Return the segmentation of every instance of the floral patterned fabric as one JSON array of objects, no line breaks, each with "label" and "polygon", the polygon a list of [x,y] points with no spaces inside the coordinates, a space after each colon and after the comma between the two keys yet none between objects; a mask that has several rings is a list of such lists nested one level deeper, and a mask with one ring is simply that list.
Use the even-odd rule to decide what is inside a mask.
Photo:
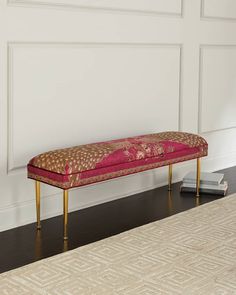
[{"label": "floral patterned fabric", "polygon": [[160,133],[139,136],[128,138],[78,146],[70,148],[61,149],[48,152],[39,155],[30,160],[28,167],[28,177],[45,182],[49,184],[63,188],[70,188],[129,174],[155,168],[173,163],[182,161],[207,155],[207,151],[208,147],[206,141],[200,136],[188,133],[180,132],[164,132]]}]

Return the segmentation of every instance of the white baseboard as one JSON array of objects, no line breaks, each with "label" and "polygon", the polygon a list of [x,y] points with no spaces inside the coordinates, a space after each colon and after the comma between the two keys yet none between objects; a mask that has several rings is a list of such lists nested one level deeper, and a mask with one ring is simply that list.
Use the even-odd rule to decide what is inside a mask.
[{"label": "white baseboard", "polygon": [[[100,204],[139,193],[159,187],[167,184],[167,168],[163,167],[154,170],[150,170],[145,172],[131,175],[80,188],[71,190],[69,195],[70,199],[69,211],[70,212]],[[2,231],[35,222],[35,199],[0,208],[0,218],[1,222],[0,231]],[[42,220],[62,214],[62,194],[58,193],[54,194],[42,196],[41,217]],[[204,158],[202,168],[205,171],[214,171],[230,167],[236,165],[236,152],[230,154]],[[188,161],[174,166],[173,182],[177,182],[181,180],[185,173],[191,170],[195,169],[195,161]]]}]

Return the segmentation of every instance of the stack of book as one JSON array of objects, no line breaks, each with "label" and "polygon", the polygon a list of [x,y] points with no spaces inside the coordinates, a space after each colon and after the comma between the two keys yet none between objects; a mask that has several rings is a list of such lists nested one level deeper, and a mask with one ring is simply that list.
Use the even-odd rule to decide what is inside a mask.
[{"label": "stack of book", "polygon": [[[224,174],[218,173],[214,173],[202,172],[200,176],[200,192],[203,193],[219,195],[225,195],[227,191],[228,187],[228,185],[227,181],[224,181]],[[180,188],[181,192],[196,192],[196,172],[190,172],[183,178],[183,182]]]}]

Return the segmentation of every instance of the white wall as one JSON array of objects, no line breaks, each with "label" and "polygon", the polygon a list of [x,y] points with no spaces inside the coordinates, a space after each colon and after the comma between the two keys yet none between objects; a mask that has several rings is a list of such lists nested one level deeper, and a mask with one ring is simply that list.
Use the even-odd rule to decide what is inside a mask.
[{"label": "white wall", "polygon": [[[236,11],[235,0],[90,0],[0,0],[0,231],[35,221],[34,183],[26,178],[25,166],[30,158],[38,153],[56,148],[153,132],[168,130],[180,130],[202,134],[209,141],[209,157],[203,160],[203,169],[210,171],[236,165]],[[70,194],[70,210],[74,210],[157,187],[167,183],[166,168],[154,170],[74,190]],[[55,188],[42,185],[42,219],[62,213],[61,191]],[[194,167],[195,161],[176,165],[174,172],[175,181],[180,180],[185,172]]]}]

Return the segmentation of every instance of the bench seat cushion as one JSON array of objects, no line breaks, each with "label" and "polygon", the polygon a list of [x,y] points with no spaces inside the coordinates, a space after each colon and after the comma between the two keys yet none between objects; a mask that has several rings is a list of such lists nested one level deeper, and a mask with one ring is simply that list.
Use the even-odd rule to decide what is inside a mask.
[{"label": "bench seat cushion", "polygon": [[83,145],[46,152],[39,155],[30,160],[28,167],[28,177],[55,186],[65,189],[76,187],[126,175],[151,169],[200,157],[206,156],[208,148],[207,142],[200,136],[193,134],[181,132],[163,132],[159,133],[139,136],[122,139]]}]

